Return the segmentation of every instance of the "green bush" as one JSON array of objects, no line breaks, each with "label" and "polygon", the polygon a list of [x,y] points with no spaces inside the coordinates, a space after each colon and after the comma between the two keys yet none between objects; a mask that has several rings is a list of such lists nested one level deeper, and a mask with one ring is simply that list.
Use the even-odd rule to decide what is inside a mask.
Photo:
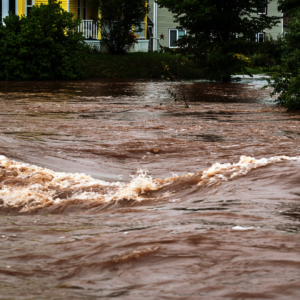
[{"label": "green bush", "polygon": [[[246,69],[248,62],[243,59],[241,59],[241,55],[230,51],[230,47],[225,47],[225,49],[221,47],[206,47],[205,51],[207,52],[202,54],[204,55],[199,55],[195,62],[201,68],[204,77],[210,80],[216,80],[226,82],[232,81],[231,75],[237,74],[241,72],[248,73]],[[234,47],[231,48],[234,49]]]},{"label": "green bush", "polygon": [[88,50],[81,33],[75,32],[80,20],[76,19],[72,19],[73,15],[63,10],[60,4],[55,0],[49,0],[48,4],[42,4],[39,6],[33,6],[29,16],[20,16],[11,14],[3,20],[6,25],[0,25],[0,80],[28,80],[33,79],[37,80],[56,79],[76,79],[84,76],[83,69],[81,64]]},{"label": "green bush", "polygon": [[278,94],[279,96],[275,101],[279,104],[285,106],[289,110],[300,110],[300,41],[300,8],[294,13],[293,13],[291,21],[289,23],[289,27],[286,33],[283,45],[282,67],[278,67],[276,74],[274,74],[269,82],[268,86],[275,88],[271,94],[272,96]]},{"label": "green bush", "polygon": [[251,64],[250,62],[251,67],[256,68],[266,68],[271,67],[276,65],[276,61],[268,56],[269,55],[261,54],[255,54],[251,56],[250,55]]},{"label": "green bush", "polygon": [[276,65],[277,65],[281,64],[281,60],[283,52],[283,39],[282,35],[278,35],[277,39],[275,39],[270,35],[266,35],[265,40],[264,42],[259,43],[255,43],[254,51],[256,55],[260,55],[268,61],[268,64],[272,63]]}]

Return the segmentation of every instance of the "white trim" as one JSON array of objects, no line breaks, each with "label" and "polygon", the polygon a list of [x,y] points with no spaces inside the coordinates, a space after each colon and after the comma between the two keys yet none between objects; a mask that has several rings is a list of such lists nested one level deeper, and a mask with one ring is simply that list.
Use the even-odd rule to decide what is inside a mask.
[{"label": "white trim", "polygon": [[18,15],[18,0],[15,0],[15,7],[16,5],[15,10],[15,14]]},{"label": "white trim", "polygon": [[6,0],[2,0],[2,21],[7,15],[8,17],[9,6],[9,2],[8,0],[4,1]]},{"label": "white trim", "polygon": [[152,34],[153,42],[152,40],[153,44],[153,51],[154,51],[156,50],[154,44],[154,39],[156,38],[155,33],[155,1],[153,1],[153,30]]},{"label": "white trim", "polygon": [[158,6],[156,2],[155,3],[155,7],[156,11],[155,18],[155,32],[156,42],[155,47],[157,51],[159,50],[159,46],[158,45],[159,41],[158,36]]},{"label": "white trim", "polygon": [[256,42],[259,42],[259,35],[261,35],[262,33],[263,37],[263,43],[265,40],[266,33],[264,32],[258,32],[256,35]]},{"label": "white trim", "polygon": [[157,45],[158,46],[157,29],[157,4],[154,0],[153,3],[153,30],[152,34],[153,34],[152,40],[153,44],[153,51],[157,51],[158,49]]},{"label": "white trim", "polygon": [[[27,0],[25,0],[25,16],[27,16],[27,8],[28,4],[27,6]],[[34,4],[35,6],[35,0],[32,0],[32,3],[31,8]]]},{"label": "white trim", "polygon": [[67,0],[67,12],[69,12],[69,0]]}]

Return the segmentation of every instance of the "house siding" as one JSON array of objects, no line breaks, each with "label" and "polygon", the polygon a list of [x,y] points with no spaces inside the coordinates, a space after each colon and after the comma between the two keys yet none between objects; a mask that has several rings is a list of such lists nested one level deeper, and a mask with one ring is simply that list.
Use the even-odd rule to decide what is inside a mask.
[{"label": "house siding", "polygon": [[[161,45],[164,46],[169,47],[169,29],[175,28],[179,26],[179,24],[174,22],[173,14],[165,8],[157,8],[157,36],[159,39],[161,35],[164,35],[164,39],[159,40]],[[278,35],[283,33],[283,19],[278,25],[274,27],[270,30],[264,30],[268,36],[270,34],[275,40],[278,36]],[[268,4],[268,16],[277,16],[282,17],[282,13],[278,12],[277,5],[278,7],[278,0],[274,0]],[[153,16],[153,4],[154,0],[150,0],[149,3],[150,10],[149,15],[154,23]]]},{"label": "house siding", "polygon": [[[274,16],[283,17],[283,15],[282,13],[278,11],[278,2],[277,0],[273,0],[268,6],[268,16]],[[283,33],[283,18],[278,25],[278,26],[273,27],[271,30],[266,30],[266,34],[270,34],[275,40],[278,36],[278,35]]]},{"label": "house siding", "polygon": [[[157,16],[158,23],[157,26],[157,34],[159,39],[160,45],[165,47],[169,47],[169,29],[173,29],[179,26],[179,23],[175,23],[174,21],[173,14],[165,8],[160,8],[162,9],[158,9]],[[163,34],[164,38],[160,38]]]},{"label": "house siding", "polygon": [[70,0],[69,3],[69,12],[73,13],[75,18],[79,17],[78,16],[77,9],[78,1],[76,0]]},{"label": "house siding", "polygon": [[[60,0],[62,8],[67,11],[68,9],[68,0]],[[48,0],[35,0],[34,3],[35,5],[39,5],[43,3],[44,4],[48,4]]]}]

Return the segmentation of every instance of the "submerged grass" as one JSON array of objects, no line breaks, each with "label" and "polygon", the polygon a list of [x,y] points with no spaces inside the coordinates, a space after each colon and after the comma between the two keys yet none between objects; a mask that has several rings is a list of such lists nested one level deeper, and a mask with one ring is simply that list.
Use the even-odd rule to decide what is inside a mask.
[{"label": "submerged grass", "polygon": [[[177,62],[176,64],[177,57],[174,55],[163,53],[130,53],[125,55],[95,54],[91,54],[87,57],[86,64],[86,72],[89,78],[124,78],[147,79],[159,79],[163,75],[167,75],[164,64],[169,66],[171,73],[177,74]],[[184,58],[183,60],[184,64],[181,70],[181,75],[182,79],[199,79],[203,78],[200,69],[196,67],[193,63]]]}]

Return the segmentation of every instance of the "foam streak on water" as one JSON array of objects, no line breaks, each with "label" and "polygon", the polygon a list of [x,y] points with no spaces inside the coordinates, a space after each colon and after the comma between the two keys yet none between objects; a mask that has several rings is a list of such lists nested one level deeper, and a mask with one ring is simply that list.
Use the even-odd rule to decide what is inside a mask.
[{"label": "foam streak on water", "polygon": [[203,170],[202,181],[200,181],[198,185],[202,185],[208,181],[210,185],[219,181],[217,180],[227,181],[234,178],[248,174],[251,170],[269,165],[269,164],[276,163],[284,161],[295,161],[300,159],[300,157],[277,156],[269,158],[256,159],[252,157],[241,156],[240,161],[237,163],[232,164],[228,163],[223,164],[217,163],[213,164],[210,168],[204,171]]},{"label": "foam streak on water", "polygon": [[224,164],[216,163],[206,170],[194,174],[192,173],[183,176],[160,179],[154,179],[145,172],[140,169],[128,184],[117,182],[111,183],[96,179],[84,174],[74,173],[76,174],[55,172],[48,169],[10,160],[4,156],[0,156],[0,168],[1,176],[0,197],[2,206],[7,207],[19,207],[21,211],[25,211],[33,207],[47,206],[69,200],[83,200],[103,202],[107,202],[123,200],[128,200],[141,201],[146,199],[142,196],[150,192],[159,190],[161,188],[188,177],[197,176],[201,178],[197,185],[199,186],[209,186],[236,178],[248,174],[251,170],[272,164],[284,161],[292,161],[299,160],[300,157],[279,156],[275,157],[258,159],[251,157],[242,156],[239,162],[234,164],[226,163]]}]

